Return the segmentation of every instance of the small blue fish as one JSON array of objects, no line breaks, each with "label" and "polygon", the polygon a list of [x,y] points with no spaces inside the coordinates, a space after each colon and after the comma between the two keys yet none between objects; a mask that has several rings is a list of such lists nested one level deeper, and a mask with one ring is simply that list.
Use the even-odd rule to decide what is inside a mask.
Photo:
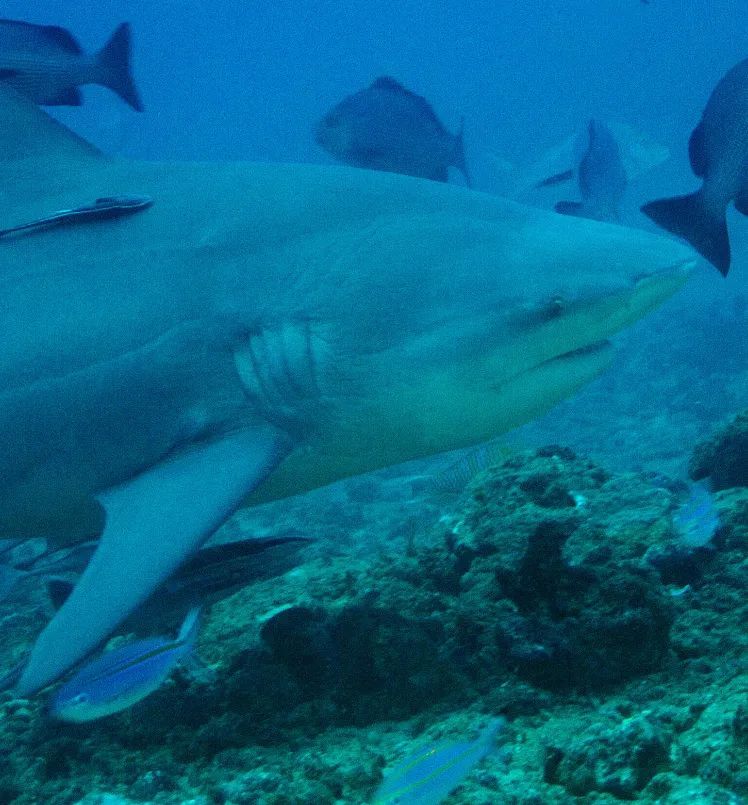
[{"label": "small blue fish", "polygon": [[704,547],[710,543],[720,525],[720,519],[711,493],[704,487],[695,483],[692,487],[688,500],[673,514],[673,524],[681,542],[687,547],[693,549]]},{"label": "small blue fish", "polygon": [[376,805],[438,805],[457,787],[480,760],[495,749],[495,737],[505,727],[506,719],[498,718],[491,721],[475,741],[428,744],[403,760],[387,772],[373,800]]},{"label": "small blue fish", "polygon": [[178,663],[189,657],[194,649],[199,626],[200,608],[196,607],[188,613],[175,640],[162,637],[144,639],[106,653],[85,666],[69,681],[60,688],[51,701],[50,714],[57,719],[73,722],[86,722],[118,712],[131,706],[156,690],[164,681]]}]

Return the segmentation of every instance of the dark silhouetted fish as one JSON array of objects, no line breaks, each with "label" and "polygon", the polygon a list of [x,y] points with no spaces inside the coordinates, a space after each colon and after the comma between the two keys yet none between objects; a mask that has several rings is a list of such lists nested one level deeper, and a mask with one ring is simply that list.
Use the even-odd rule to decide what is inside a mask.
[{"label": "dark silhouetted fish", "polygon": [[748,216],[748,58],[735,66],[720,80],[710,96],[699,123],[692,133],[689,142],[689,157],[693,173],[703,180],[701,188],[693,194],[653,201],[643,206],[642,211],[661,227],[687,240],[726,277],[729,270],[731,255],[726,219],[726,209],[730,201],[735,201],[736,210]]},{"label": "dark silhouetted fish", "polygon": [[[168,621],[173,612],[181,612],[197,602],[209,605],[235,592],[253,581],[281,574],[293,566],[297,550],[312,541],[295,533],[273,537],[251,538],[202,548],[179,569],[176,574],[159,587],[154,593],[132,616],[136,626],[140,627],[145,623]],[[73,590],[75,578],[60,578],[62,571],[58,562],[54,573],[47,571],[47,591],[55,608],[59,609]],[[86,560],[77,570],[76,575],[83,570],[96,544],[92,542],[88,557],[82,552],[78,555]]]},{"label": "dark silhouetted fish", "polygon": [[82,102],[79,86],[90,84],[99,84],[112,90],[135,110],[142,111],[142,105],[130,71],[130,26],[123,22],[101,50],[94,54],[86,54],[69,31],[61,27],[36,25],[20,21],[0,19],[0,80],[38,104],[80,106]]},{"label": "dark silhouetted fish", "polygon": [[[309,539],[294,533],[272,537],[252,538],[202,548],[156,591],[149,601],[155,610],[169,613],[197,600],[209,602],[228,595],[256,579],[264,578],[284,572],[291,566],[293,549],[309,543]],[[7,597],[18,582],[26,578],[35,577],[45,579],[48,593],[56,610],[64,603],[97,547],[98,542],[92,541],[62,550],[50,551],[34,557],[32,561],[21,564],[0,564],[0,601]],[[276,555],[270,550],[288,544],[289,550]],[[267,554],[261,559],[256,558],[259,553]]]},{"label": "dark silhouetted fish", "polygon": [[471,182],[465,163],[462,128],[456,136],[446,130],[427,101],[404,87],[395,79],[385,76],[377,79],[368,87],[345,98],[323,117],[316,129],[316,142],[336,159],[350,166],[397,173],[446,182],[448,177],[448,167],[453,166],[464,174],[468,187]]},{"label": "dark silhouetted fish", "polygon": [[[556,203],[555,210],[560,213],[579,216],[601,221],[617,220],[619,216],[619,208],[627,183],[626,174],[615,137],[608,127],[598,120],[590,119],[588,126],[588,142],[577,171],[581,202],[563,201]],[[560,181],[568,174],[559,174],[545,181],[542,186]]]}]

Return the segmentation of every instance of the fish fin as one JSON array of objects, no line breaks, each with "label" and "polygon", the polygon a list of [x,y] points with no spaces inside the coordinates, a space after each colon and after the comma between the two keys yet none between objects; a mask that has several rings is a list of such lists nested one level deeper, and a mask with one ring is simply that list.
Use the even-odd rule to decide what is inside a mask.
[{"label": "fish fin", "polygon": [[370,88],[373,89],[384,89],[408,95],[415,95],[397,80],[390,76],[380,76],[373,81]]},{"label": "fish fin", "polygon": [[[21,175],[13,177],[19,199],[26,199],[29,191],[24,179],[35,187],[44,179],[48,180],[51,172],[68,172],[76,162],[81,166],[87,162],[105,160],[100,151],[53,118],[29,99],[6,84],[0,84],[0,169],[7,188],[9,170],[14,162],[22,162],[23,170]],[[16,199],[5,199],[8,205]]]},{"label": "fish fin", "polygon": [[83,102],[82,94],[77,87],[67,87],[62,89],[54,95],[46,97],[43,102],[43,105],[54,106],[81,106]]},{"label": "fish fin", "polygon": [[98,53],[95,60],[100,74],[99,81],[117,94],[136,111],[143,112],[143,107],[131,73],[131,30],[128,23],[122,23],[114,32],[109,40]]},{"label": "fish fin", "polygon": [[387,91],[407,97],[412,103],[420,109],[421,114],[429,118],[436,127],[443,131],[444,127],[430,104],[424,97],[417,94],[408,89],[395,79],[389,76],[381,76],[371,84],[370,89]]},{"label": "fish fin", "polygon": [[73,55],[79,55],[83,53],[81,46],[69,31],[59,26],[44,26],[44,33],[48,38],[50,42],[55,44],[64,52]]},{"label": "fish fin", "polygon": [[19,44],[23,42],[25,51],[37,52],[41,48],[48,49],[52,46],[61,52],[73,55],[79,55],[83,52],[79,44],[68,30],[58,26],[45,26],[18,20],[0,19],[0,29],[10,35],[13,41]]},{"label": "fish fin", "polygon": [[554,210],[558,213],[564,215],[582,217],[583,215],[583,205],[581,202],[565,201],[560,201],[554,205]]},{"label": "fish fin", "polygon": [[734,203],[736,210],[743,215],[748,216],[748,191],[742,195],[735,198]]},{"label": "fish fin", "polygon": [[65,579],[53,577],[47,580],[45,585],[48,596],[55,610],[59,610],[69,597],[74,587],[73,583]]},{"label": "fish fin", "polygon": [[649,203],[641,207],[642,212],[664,229],[687,240],[702,256],[716,267],[724,277],[729,271],[731,256],[725,206],[716,207],[707,205],[701,190],[694,194],[657,200]]},{"label": "fish fin", "polygon": [[472,180],[466,165],[464,150],[464,117],[458,132],[454,138],[454,142],[453,151],[450,164],[457,168],[464,175],[467,188],[472,188]]},{"label": "fish fin", "polygon": [[198,605],[190,609],[185,618],[181,626],[177,637],[177,641],[186,645],[191,650],[196,641],[201,621],[202,607]]},{"label": "fish fin", "polygon": [[448,182],[448,171],[447,167],[440,167],[435,169],[431,175],[428,178],[434,181],[443,182]]},{"label": "fish fin", "polygon": [[534,185],[534,189],[539,189],[570,181],[575,177],[575,169],[572,168],[550,176],[540,181]]},{"label": "fish fin", "polygon": [[277,431],[269,426],[258,426],[228,434],[217,440],[199,444],[153,467],[126,483],[101,494],[100,498],[107,512],[107,523],[96,551],[70,596],[37,639],[18,685],[20,695],[28,695],[52,683],[99,644],[199,547],[238,507],[249,492],[259,485],[283,457]]},{"label": "fish fin", "polygon": [[707,171],[708,161],[703,129],[701,123],[694,128],[689,139],[688,148],[689,158],[692,169],[695,175],[703,178]]}]

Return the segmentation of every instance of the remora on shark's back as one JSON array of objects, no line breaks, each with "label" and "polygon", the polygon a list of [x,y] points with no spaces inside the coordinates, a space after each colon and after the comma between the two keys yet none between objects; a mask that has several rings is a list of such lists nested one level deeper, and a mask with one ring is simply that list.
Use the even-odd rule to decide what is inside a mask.
[{"label": "remora on shark's back", "polygon": [[609,365],[612,350],[605,339],[664,300],[683,284],[693,263],[692,251],[670,239],[587,220],[560,216],[445,184],[376,172],[316,166],[252,164],[152,164],[106,159],[28,102],[7,91],[0,94],[0,170],[5,175],[0,227],[9,228],[101,197],[147,195],[154,205],[136,215],[44,230],[1,242],[3,315],[0,319],[0,486],[1,538],[24,531],[30,521],[45,525],[47,535],[101,528],[100,544],[72,594],[39,636],[17,690],[26,696],[59,678],[98,644],[194,551],[253,492],[257,500],[291,494],[352,474],[484,440],[544,411]]}]

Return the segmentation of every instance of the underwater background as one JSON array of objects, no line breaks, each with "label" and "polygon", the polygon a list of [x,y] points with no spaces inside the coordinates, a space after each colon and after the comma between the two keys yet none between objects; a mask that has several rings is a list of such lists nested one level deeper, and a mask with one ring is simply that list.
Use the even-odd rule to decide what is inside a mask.
[{"label": "underwater background", "polygon": [[[748,221],[731,209],[728,217],[734,262],[726,280],[705,262],[678,295],[619,337],[612,369],[540,419],[500,438],[492,449],[440,457],[342,482],[297,498],[239,512],[219,533],[218,540],[295,533],[313,541],[290,558],[258,558],[257,579],[205,613],[196,651],[208,669],[178,672],[149,699],[107,719],[79,725],[49,720],[42,702],[0,699],[0,803],[268,803],[446,802],[455,803],[743,803],[748,794],[748,425],[738,414],[748,406]],[[689,191],[697,185],[688,163],[688,138],[717,79],[748,54],[745,2],[721,0],[462,2],[160,2],[54,3],[3,3],[4,17],[66,27],[88,51],[100,47],[121,20],[132,23],[134,73],[146,112],[137,115],[102,87],[86,87],[83,107],[53,109],[55,116],[109,153],[144,159],[331,163],[313,137],[314,124],[339,99],[387,74],[428,99],[450,132],[464,124],[466,158],[477,190],[500,193],[591,117],[624,123],[669,151],[669,158],[630,179],[622,209],[623,224],[655,230],[638,208],[647,199]],[[0,660],[9,668],[28,646],[50,606],[41,587],[30,584],[0,605]],[[689,500],[690,476],[725,477],[711,488],[712,532],[692,540],[676,515]],[[387,799],[378,787],[423,746],[435,747],[437,770],[413,766],[421,782]],[[481,734],[500,717],[495,749],[480,751]],[[451,769],[457,790],[446,800],[438,788]],[[550,196],[522,200],[551,207]],[[175,635],[179,618],[161,630]],[[454,766],[466,750],[472,763]]]}]

